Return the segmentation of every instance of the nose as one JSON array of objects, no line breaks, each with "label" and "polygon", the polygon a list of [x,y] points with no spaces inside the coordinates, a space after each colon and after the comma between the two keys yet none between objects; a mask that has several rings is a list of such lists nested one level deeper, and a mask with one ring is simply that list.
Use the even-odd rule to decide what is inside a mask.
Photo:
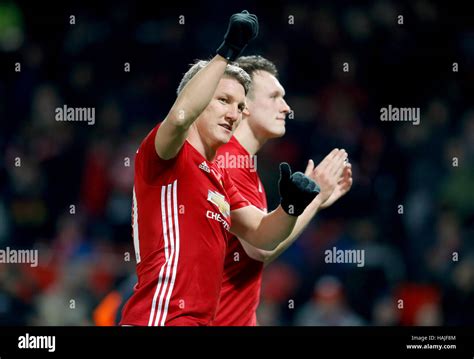
[{"label": "nose", "polygon": [[291,109],[287,103],[284,99],[282,99],[283,105],[281,112],[285,113],[285,115],[289,113],[291,110]]},{"label": "nose", "polygon": [[237,106],[232,106],[227,112],[225,117],[226,119],[227,120],[231,122],[231,124],[232,124],[239,119],[240,114]]}]

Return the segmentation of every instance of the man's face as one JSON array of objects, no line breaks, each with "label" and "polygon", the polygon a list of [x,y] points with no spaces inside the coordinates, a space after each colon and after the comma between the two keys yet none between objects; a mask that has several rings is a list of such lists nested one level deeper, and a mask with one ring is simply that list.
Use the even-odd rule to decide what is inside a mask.
[{"label": "man's face", "polygon": [[218,85],[211,101],[196,121],[197,129],[204,143],[212,148],[218,148],[219,146],[228,142],[242,117],[242,112],[245,107],[245,91],[243,86],[235,79],[227,77],[223,77],[220,81]]},{"label": "man's face", "polygon": [[265,71],[258,71],[253,74],[252,85],[253,87],[251,95],[247,97],[247,110],[243,113],[253,131],[258,137],[266,139],[280,137],[285,134],[285,121],[286,115],[290,112],[290,108],[284,99],[285,93],[284,89],[276,77]]}]

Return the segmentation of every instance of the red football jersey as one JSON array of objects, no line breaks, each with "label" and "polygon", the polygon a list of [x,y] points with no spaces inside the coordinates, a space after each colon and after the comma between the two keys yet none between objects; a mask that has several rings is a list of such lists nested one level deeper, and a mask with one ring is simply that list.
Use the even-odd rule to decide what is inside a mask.
[{"label": "red football jersey", "polygon": [[[211,325],[226,326],[256,326],[256,310],[259,303],[263,263],[249,257],[236,237],[229,233],[224,269],[224,273],[219,304],[215,320]],[[262,210],[267,211],[267,204],[265,191],[257,172],[255,158],[251,156],[234,136],[230,141],[219,149],[215,160],[222,167],[226,168],[235,185],[242,195],[253,205]]]},{"label": "red football jersey", "polygon": [[240,195],[226,171],[222,169],[214,162],[207,161],[187,140],[175,158],[168,160],[163,160],[156,154],[154,140],[159,124],[148,135],[140,146],[136,154],[132,220],[134,245],[137,262],[136,268],[138,279],[133,294],[124,307],[120,325],[209,325],[214,318],[221,288],[228,229],[231,224],[230,211],[250,204]]}]

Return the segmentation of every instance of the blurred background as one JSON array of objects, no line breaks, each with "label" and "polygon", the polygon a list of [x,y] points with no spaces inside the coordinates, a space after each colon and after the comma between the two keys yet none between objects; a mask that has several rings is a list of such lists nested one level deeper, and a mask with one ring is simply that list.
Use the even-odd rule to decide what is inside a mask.
[{"label": "blurred background", "polygon": [[[260,54],[275,62],[295,117],[288,120],[286,137],[269,142],[258,155],[258,170],[266,187],[270,210],[278,204],[278,163],[286,159],[294,168],[303,169],[309,157],[319,162],[334,146],[348,150],[355,180],[351,192],[330,208],[320,212],[297,242],[265,270],[258,318],[261,325],[474,325],[474,103],[474,30],[471,13],[462,8],[447,8],[428,0],[405,1],[361,1],[357,6],[345,1],[275,1],[270,7],[254,2],[203,1],[193,7],[161,8],[121,1],[72,5],[0,1],[0,248],[38,249],[39,265],[0,263],[0,325],[84,325],[107,324],[128,286],[135,261],[130,220],[134,154],[142,139],[167,113],[175,98],[175,90],[192,60],[211,56],[222,40],[230,14],[246,8],[259,16],[260,36],[247,48],[245,55]],[[324,263],[325,249],[365,249],[365,266]],[[421,124],[380,121],[380,107],[420,107]],[[95,108],[95,124],[55,121],[55,108],[64,106]],[[105,310],[95,310],[106,297]],[[342,71],[344,62],[349,63],[349,72]]]}]

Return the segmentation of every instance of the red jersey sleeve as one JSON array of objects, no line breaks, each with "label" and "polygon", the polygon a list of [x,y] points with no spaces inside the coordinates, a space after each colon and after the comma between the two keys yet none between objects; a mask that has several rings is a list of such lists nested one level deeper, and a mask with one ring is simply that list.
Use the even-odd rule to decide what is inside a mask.
[{"label": "red jersey sleeve", "polygon": [[186,142],[183,145],[179,152],[174,158],[167,160],[161,159],[156,152],[155,145],[155,139],[156,133],[161,123],[156,126],[150,132],[142,142],[137,152],[135,162],[136,160],[136,168],[145,181],[150,184],[154,182],[158,175],[169,169],[173,168],[179,171],[180,167],[186,160],[187,149]]},{"label": "red jersey sleeve", "polygon": [[265,210],[261,206],[266,207],[266,205],[262,203],[261,193],[256,190],[258,188],[259,184],[256,178],[252,178],[248,169],[244,168],[227,168],[228,173],[237,189],[241,194],[245,198],[253,205],[260,209]]},{"label": "red jersey sleeve", "polygon": [[224,176],[224,186],[227,194],[228,194],[230,202],[230,207],[231,211],[239,209],[250,205],[249,201],[241,194],[235,185],[228,173],[226,169],[222,169]]}]

